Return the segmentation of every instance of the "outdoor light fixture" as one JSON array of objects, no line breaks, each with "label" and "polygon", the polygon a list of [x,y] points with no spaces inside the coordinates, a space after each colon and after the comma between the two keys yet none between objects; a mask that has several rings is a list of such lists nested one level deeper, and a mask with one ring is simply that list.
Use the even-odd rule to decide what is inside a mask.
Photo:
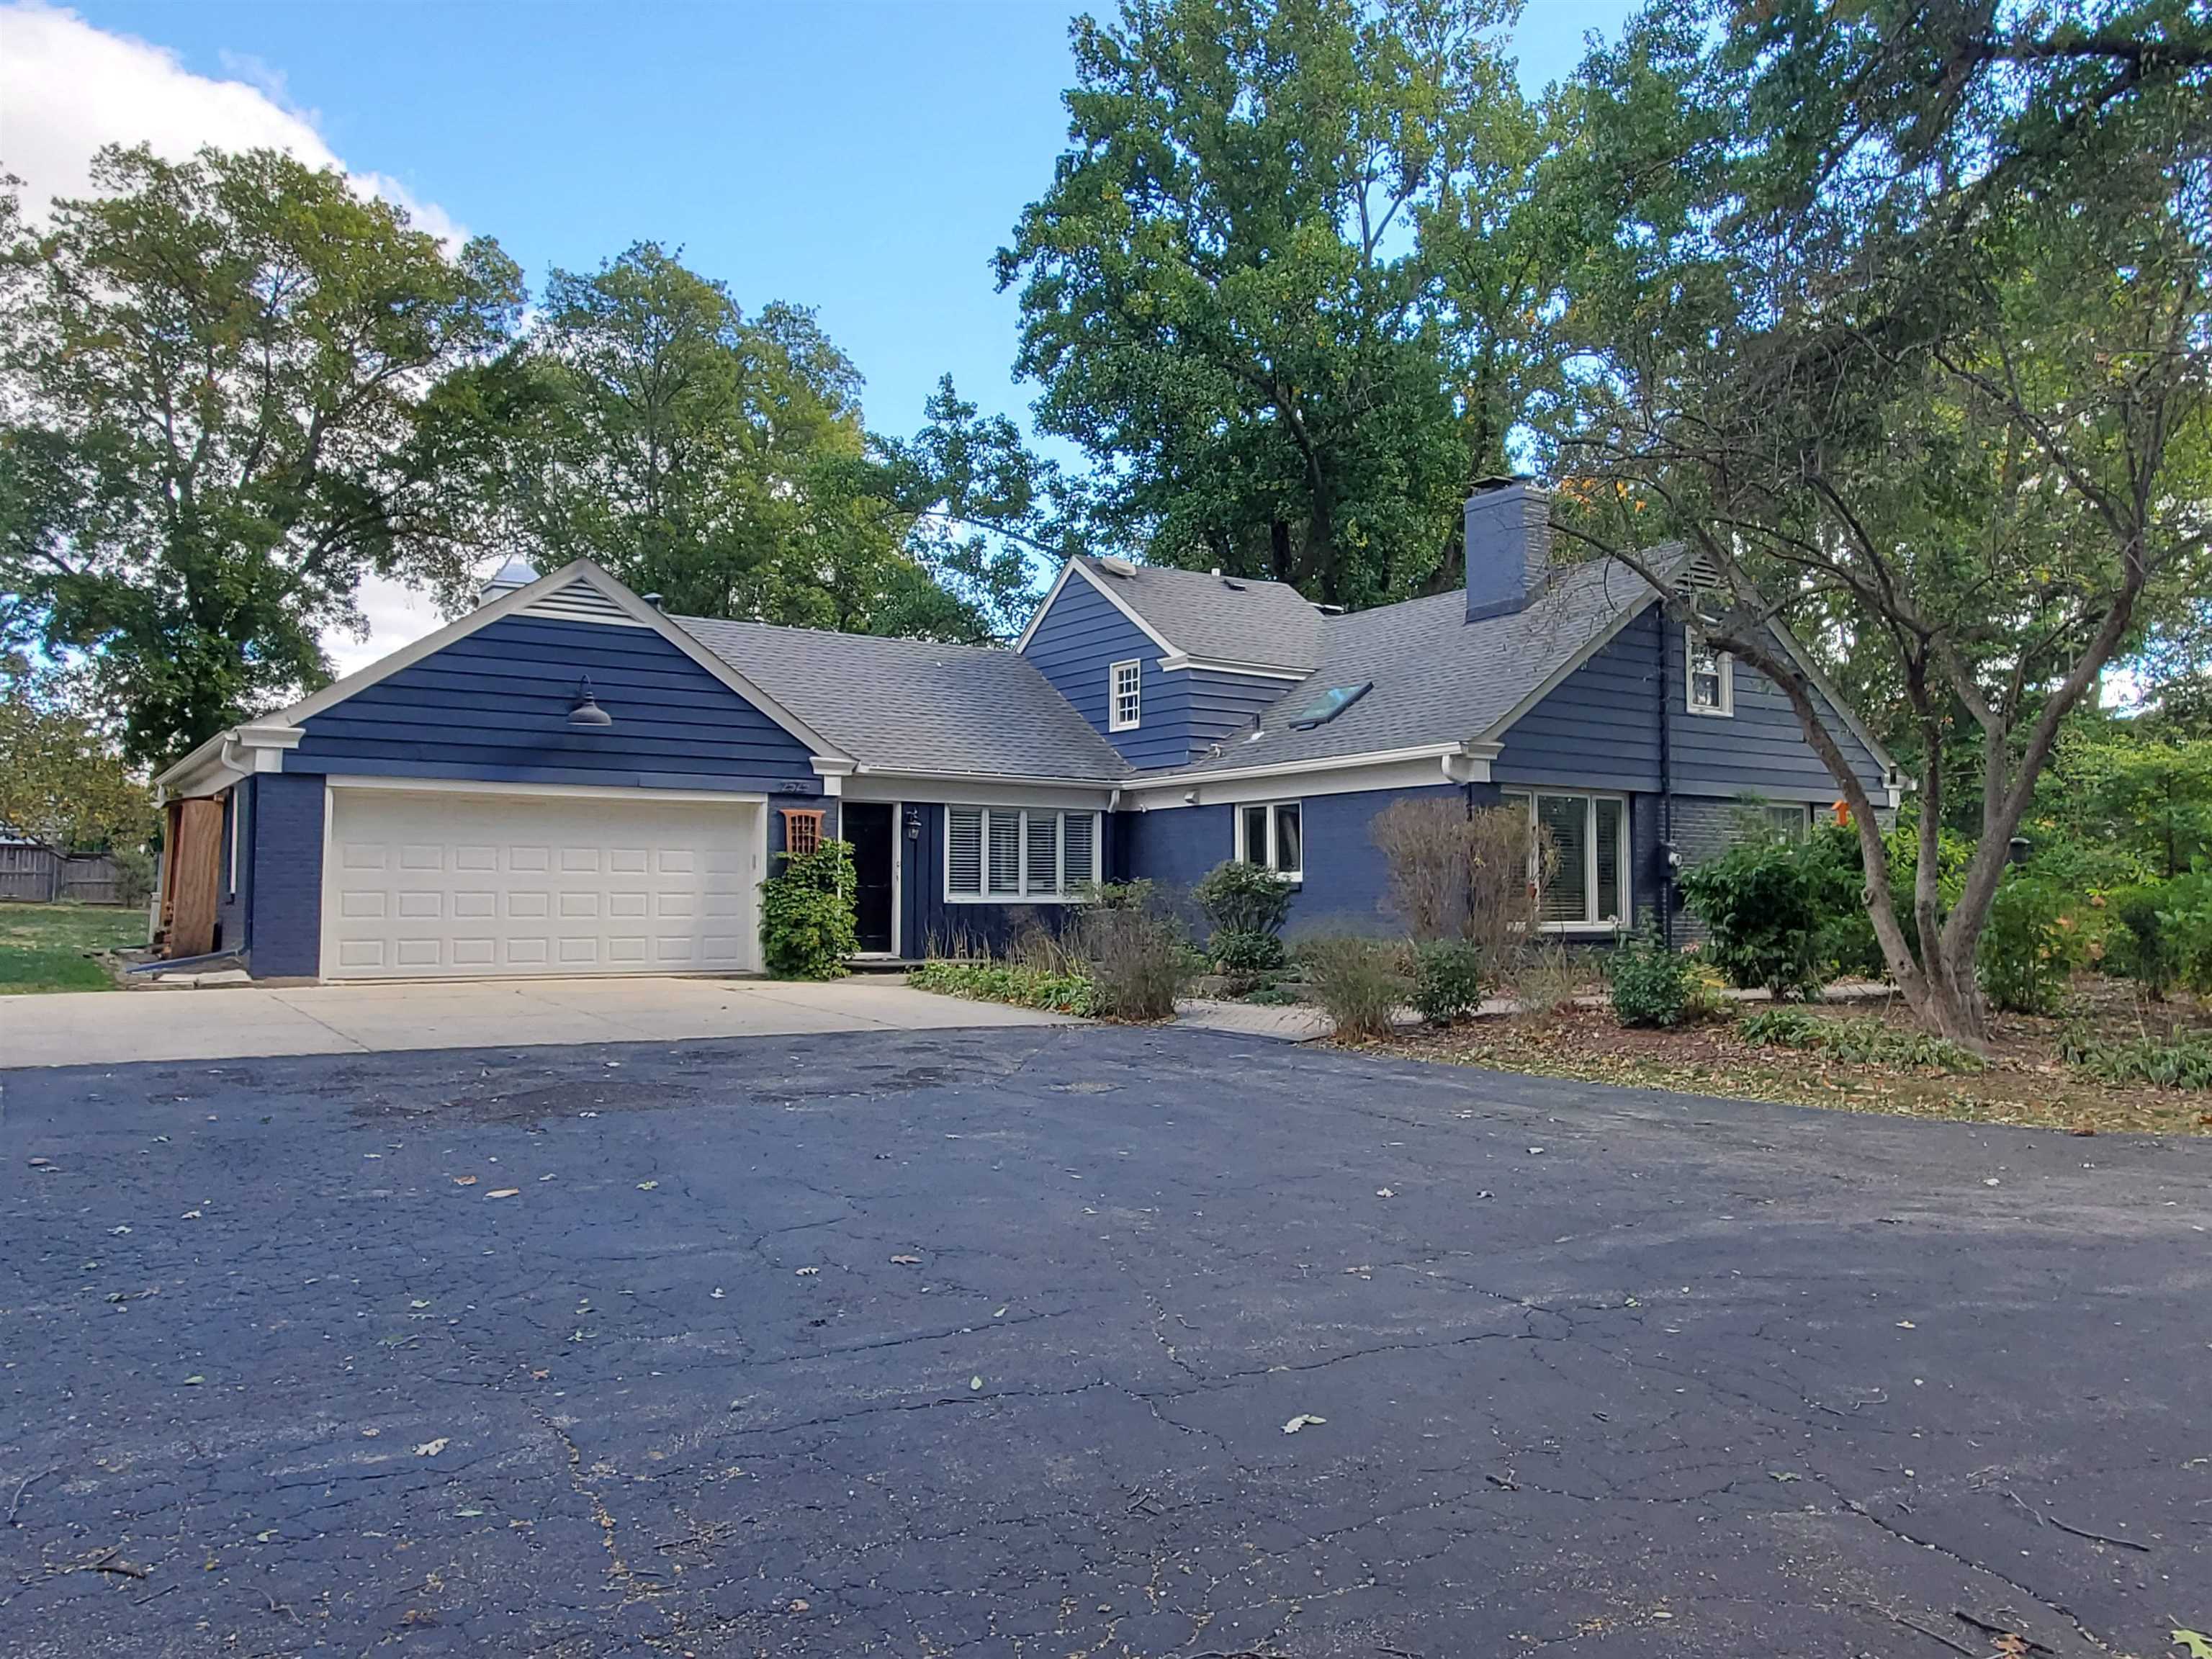
[{"label": "outdoor light fixture", "polygon": [[920,839],[922,829],[921,813],[917,810],[909,808],[904,813],[904,828],[907,839],[916,842]]},{"label": "outdoor light fixture", "polygon": [[2008,845],[2008,862],[2015,867],[2023,866],[2028,863],[2033,851],[2033,843],[2028,837],[2015,835],[2009,839]]},{"label": "outdoor light fixture", "polygon": [[568,723],[571,727],[587,728],[602,728],[612,726],[614,719],[597,703],[587,673],[580,678],[577,696],[568,716]]}]

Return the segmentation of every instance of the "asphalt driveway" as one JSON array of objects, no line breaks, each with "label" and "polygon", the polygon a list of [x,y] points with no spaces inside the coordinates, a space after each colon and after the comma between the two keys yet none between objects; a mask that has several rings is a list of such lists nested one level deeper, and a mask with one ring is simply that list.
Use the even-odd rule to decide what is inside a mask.
[{"label": "asphalt driveway", "polygon": [[2212,1147],[1860,1118],[1366,1060],[1198,1032],[1040,1027],[14,1072],[0,1082],[0,1628],[20,1655],[347,1653],[1291,1656],[2166,1654],[2172,1625],[2212,1628]]}]

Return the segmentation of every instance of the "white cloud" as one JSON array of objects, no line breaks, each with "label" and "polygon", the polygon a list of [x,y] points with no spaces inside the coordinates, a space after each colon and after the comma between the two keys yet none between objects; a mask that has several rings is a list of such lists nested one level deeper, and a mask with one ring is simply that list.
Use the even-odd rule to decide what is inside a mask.
[{"label": "white cloud", "polygon": [[[281,70],[241,53],[221,55],[228,79],[214,79],[188,71],[174,52],[142,40],[96,28],[71,11],[32,0],[0,4],[0,170],[21,177],[26,217],[44,220],[52,198],[89,194],[91,161],[103,144],[144,143],[163,157],[181,160],[205,144],[229,149],[263,147],[281,149],[313,166],[343,167],[357,187],[404,208],[416,224],[457,247],[465,231],[434,204],[420,202],[385,174],[345,167],[318,131],[315,114],[291,104]],[[372,577],[359,597],[373,630],[367,642],[336,634],[324,642],[343,673],[434,629],[444,621],[427,595]]]}]

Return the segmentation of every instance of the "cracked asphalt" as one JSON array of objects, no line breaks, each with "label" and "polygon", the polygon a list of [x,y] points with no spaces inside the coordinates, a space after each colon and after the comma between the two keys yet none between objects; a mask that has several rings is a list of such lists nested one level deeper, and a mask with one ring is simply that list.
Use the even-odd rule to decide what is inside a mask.
[{"label": "cracked asphalt", "polygon": [[2172,1626],[2212,1628],[2212,1146],[1833,1115],[1405,1063],[1182,1031],[1060,1027],[0,1073],[0,1632],[19,1656],[349,1653],[1105,1656],[2166,1655]]}]

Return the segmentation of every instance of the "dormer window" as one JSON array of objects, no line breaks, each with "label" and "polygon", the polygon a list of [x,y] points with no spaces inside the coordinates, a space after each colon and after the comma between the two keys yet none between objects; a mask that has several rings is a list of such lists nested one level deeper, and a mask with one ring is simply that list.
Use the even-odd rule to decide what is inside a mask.
[{"label": "dormer window", "polygon": [[1731,653],[1717,650],[1691,628],[1685,632],[1686,681],[1686,701],[1689,714],[1726,717],[1733,714],[1733,659]]},{"label": "dormer window", "polygon": [[1115,732],[1132,730],[1139,726],[1141,713],[1141,659],[1115,662],[1109,667],[1109,730]]}]

